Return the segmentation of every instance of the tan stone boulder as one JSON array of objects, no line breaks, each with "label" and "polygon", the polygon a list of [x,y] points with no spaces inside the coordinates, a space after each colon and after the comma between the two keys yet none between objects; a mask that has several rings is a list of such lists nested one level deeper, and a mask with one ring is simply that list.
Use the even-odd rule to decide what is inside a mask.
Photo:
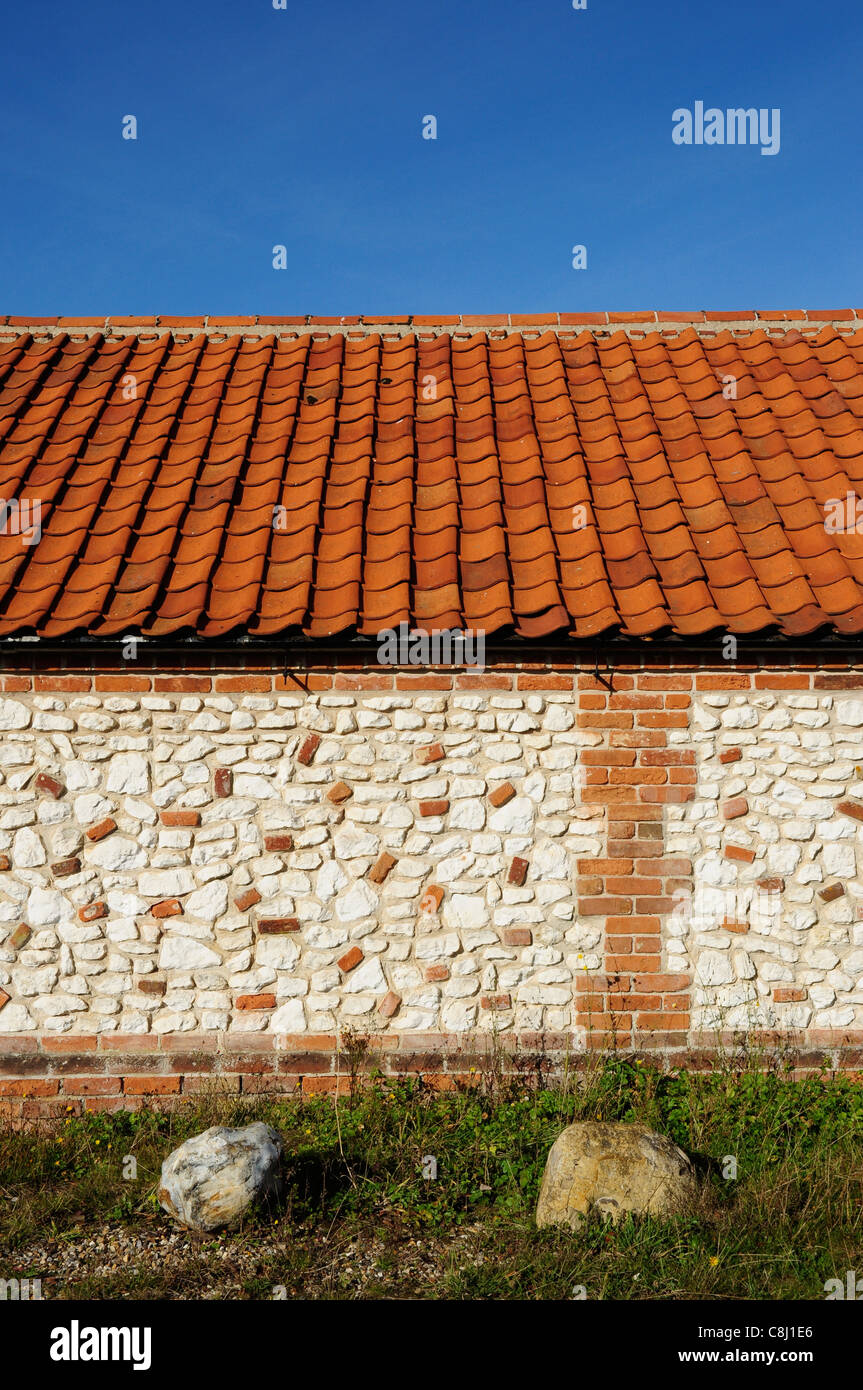
[{"label": "tan stone boulder", "polygon": [[563,1131],[550,1150],[537,1206],[536,1221],[539,1227],[564,1223],[576,1229],[591,1209],[596,1209],[616,1223],[628,1212],[668,1216],[682,1209],[697,1189],[691,1160],[674,1142],[638,1123],[578,1122]]}]

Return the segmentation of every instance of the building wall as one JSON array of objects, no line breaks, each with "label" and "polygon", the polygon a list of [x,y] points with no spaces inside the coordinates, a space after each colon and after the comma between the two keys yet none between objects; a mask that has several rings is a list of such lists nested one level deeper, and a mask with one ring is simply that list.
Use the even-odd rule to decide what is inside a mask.
[{"label": "building wall", "polygon": [[365,670],[268,673],[6,675],[0,697],[0,1097],[24,1116],[76,1105],[130,1105],[143,1095],[192,1093],[214,1076],[232,1089],[266,1086],[334,1089],[345,1064],[336,1045],[349,1029],[373,1039],[372,1052],[385,1069],[466,1078],[500,1047],[556,1066],[608,1045],[661,1051],[672,1062],[716,1046],[733,1031],[779,1030],[810,1058],[856,1064],[863,1035],[863,943],[856,848],[863,811],[863,676],[852,672],[626,669],[604,674],[495,666],[483,673]]}]

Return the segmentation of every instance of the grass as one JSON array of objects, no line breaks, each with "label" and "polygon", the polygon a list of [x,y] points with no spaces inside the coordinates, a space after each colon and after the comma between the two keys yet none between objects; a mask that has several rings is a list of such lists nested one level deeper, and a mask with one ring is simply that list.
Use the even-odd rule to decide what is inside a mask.
[{"label": "grass", "polygon": [[[0,1277],[42,1277],[44,1298],[336,1298],[571,1299],[581,1286],[590,1299],[822,1299],[825,1280],[863,1267],[863,1085],[846,1075],[827,1073],[798,1080],[763,1061],[726,1062],[710,1073],[666,1075],[638,1059],[604,1059],[590,1074],[557,1089],[492,1078],[476,1089],[439,1093],[414,1082],[373,1079],[345,1101],[222,1097],[217,1092],[167,1114],[149,1110],[70,1117],[53,1132],[0,1130],[0,1260]],[[639,1120],[670,1136],[693,1157],[702,1181],[694,1209],[670,1221],[629,1217],[615,1228],[593,1217],[579,1233],[534,1229],[533,1214],[548,1149],[564,1126],[576,1119]],[[286,1145],[286,1196],[280,1211],[250,1214],[240,1231],[211,1238],[176,1233],[155,1200],[160,1162],[180,1141],[214,1123],[245,1124],[254,1118],[275,1126]],[[437,1179],[422,1177],[423,1157],[437,1158]]]}]

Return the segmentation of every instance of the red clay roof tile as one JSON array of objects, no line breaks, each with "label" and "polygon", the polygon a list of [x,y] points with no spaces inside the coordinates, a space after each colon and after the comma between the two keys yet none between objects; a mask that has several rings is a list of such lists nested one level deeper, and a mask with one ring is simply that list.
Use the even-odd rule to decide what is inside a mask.
[{"label": "red clay roof tile", "polygon": [[[262,333],[230,333],[279,320],[134,320],[9,322],[0,332],[0,497],[41,502],[41,537],[31,546],[6,523],[0,534],[0,634],[32,629],[46,637],[123,631],[275,634],[294,627],[319,638],[354,629],[368,636],[396,623],[507,628],[534,639],[561,630],[586,637],[617,629],[628,635],[776,630],[797,637],[830,625],[844,635],[863,631],[863,535],[826,527],[827,509],[863,484],[863,333],[854,314],[723,315],[715,337],[701,315],[501,316],[505,336],[452,337],[444,326],[418,339],[408,320],[379,320],[380,331],[345,338],[336,319]],[[449,327],[495,328],[491,321],[455,318]],[[677,324],[639,337],[645,323]],[[584,332],[558,338],[570,319]],[[170,328],[203,330],[175,339]],[[727,326],[747,317],[748,332]]]}]

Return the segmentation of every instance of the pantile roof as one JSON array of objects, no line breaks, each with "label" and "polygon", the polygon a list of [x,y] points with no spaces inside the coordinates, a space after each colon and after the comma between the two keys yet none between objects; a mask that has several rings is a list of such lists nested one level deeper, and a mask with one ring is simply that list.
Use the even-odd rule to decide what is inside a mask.
[{"label": "pantile roof", "polygon": [[794,638],[824,630],[846,635],[863,632],[863,533],[825,524],[833,502],[863,494],[863,310],[775,313],[552,315],[310,320],[189,318],[0,320],[0,500],[39,503],[41,536],[34,545],[14,529],[14,509],[0,527],[0,635],[144,634],[370,636],[404,622],[423,628],[473,628],[528,637],[776,632]]}]

